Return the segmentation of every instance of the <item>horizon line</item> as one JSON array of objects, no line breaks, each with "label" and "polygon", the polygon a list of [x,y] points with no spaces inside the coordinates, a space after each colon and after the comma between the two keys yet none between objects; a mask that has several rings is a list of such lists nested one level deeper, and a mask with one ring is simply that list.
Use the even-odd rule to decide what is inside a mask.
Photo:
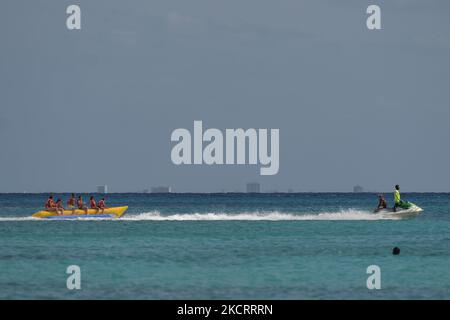
[{"label": "horizon line", "polygon": [[[70,193],[79,194],[99,194],[103,195],[114,194],[155,194],[159,195],[164,194],[316,194],[320,193],[341,194],[370,194],[391,193],[394,191],[391,190],[387,191],[365,191],[361,192],[345,191],[267,191],[257,192],[235,191],[225,191],[209,192],[205,191],[199,192],[188,191],[172,192],[150,192],[134,191],[112,192],[102,193],[95,191],[96,192],[82,191],[68,191],[57,192],[53,191],[35,192],[18,192],[14,191],[10,192],[0,192],[0,194],[72,194]],[[408,193],[450,193],[450,191],[404,191],[403,194]]]}]

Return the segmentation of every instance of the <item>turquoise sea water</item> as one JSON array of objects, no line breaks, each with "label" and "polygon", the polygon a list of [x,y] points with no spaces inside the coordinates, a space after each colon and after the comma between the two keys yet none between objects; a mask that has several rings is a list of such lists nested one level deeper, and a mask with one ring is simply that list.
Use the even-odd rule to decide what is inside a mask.
[{"label": "turquoise sea water", "polygon": [[[108,205],[130,205],[126,215],[121,220],[86,220],[48,221],[30,218],[31,214],[41,208],[47,195],[15,194],[0,194],[0,299],[279,299],[450,299],[450,194],[403,194],[403,198],[414,202],[425,210],[414,219],[397,219],[371,213],[377,202],[376,194],[301,194],[108,194]],[[66,286],[66,267],[77,264],[81,269],[81,290],[68,290]],[[366,270],[369,265],[378,265],[381,269],[381,290],[368,290],[366,286],[367,275]],[[394,246],[401,247],[401,254],[395,257],[391,253]],[[56,195],[66,200],[68,195]]]}]

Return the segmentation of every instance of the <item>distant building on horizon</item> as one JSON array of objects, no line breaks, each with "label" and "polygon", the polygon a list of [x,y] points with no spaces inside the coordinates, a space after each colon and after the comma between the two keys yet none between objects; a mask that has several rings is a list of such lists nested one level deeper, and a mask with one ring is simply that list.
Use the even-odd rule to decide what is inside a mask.
[{"label": "distant building on horizon", "polygon": [[103,194],[107,194],[108,193],[108,189],[107,185],[100,185],[102,186],[97,186],[97,193]]},{"label": "distant building on horizon", "polygon": [[360,193],[364,192],[364,188],[362,186],[358,185],[357,185],[353,187],[353,192],[356,193]]},{"label": "distant building on horizon", "polygon": [[246,188],[246,192],[249,193],[260,193],[261,188],[259,183],[254,182],[252,183],[247,183]]},{"label": "distant building on horizon", "polygon": [[144,193],[149,193],[149,189],[145,189],[141,192]]},{"label": "distant building on horizon", "polygon": [[171,187],[162,186],[158,186],[156,187],[151,187],[151,193],[170,193],[172,192]]}]

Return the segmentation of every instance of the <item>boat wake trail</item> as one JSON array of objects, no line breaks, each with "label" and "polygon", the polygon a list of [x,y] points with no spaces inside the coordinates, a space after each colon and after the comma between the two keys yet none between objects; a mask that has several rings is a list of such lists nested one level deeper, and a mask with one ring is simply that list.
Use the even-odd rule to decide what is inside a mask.
[{"label": "boat wake trail", "polygon": [[18,217],[13,216],[9,217],[0,217],[0,222],[17,222],[24,221],[22,222],[31,221],[42,221],[45,219],[41,219],[30,217]]},{"label": "boat wake trail", "polygon": [[127,215],[119,220],[136,221],[217,221],[303,221],[322,221],[353,220],[396,220],[399,218],[385,215],[375,214],[368,211],[364,211],[352,209],[347,209],[334,212],[310,213],[288,213],[275,211],[269,212],[253,212],[231,213],[199,213],[177,214],[172,214],[164,215],[157,211],[144,213]]}]

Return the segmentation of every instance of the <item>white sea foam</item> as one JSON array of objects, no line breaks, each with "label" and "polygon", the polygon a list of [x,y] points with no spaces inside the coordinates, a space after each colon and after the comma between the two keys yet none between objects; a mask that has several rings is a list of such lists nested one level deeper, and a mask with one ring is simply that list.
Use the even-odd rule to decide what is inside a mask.
[{"label": "white sea foam", "polygon": [[[375,214],[369,211],[353,209],[344,209],[334,212],[304,213],[288,213],[276,211],[266,212],[252,212],[230,213],[219,212],[203,213],[192,213],[162,214],[158,211],[145,212],[136,214],[125,214],[121,219],[98,218],[90,218],[66,219],[69,221],[96,221],[100,220],[117,221],[333,221],[346,220],[350,221],[365,220],[397,220],[401,218],[388,214]],[[30,217],[0,217],[0,222],[7,221],[58,221],[50,219],[41,219]]]},{"label": "white sea foam", "polygon": [[198,213],[180,214],[162,215],[161,213],[156,211],[137,214],[124,215],[120,220],[135,221],[142,221],[146,220],[153,221],[288,221],[305,220],[303,221],[314,220],[330,221],[337,220],[394,220],[399,218],[388,215],[375,214],[368,211],[364,211],[353,209],[348,209],[335,212],[309,213],[285,213],[276,211],[268,212],[254,212],[230,213]]},{"label": "white sea foam", "polygon": [[25,221],[41,221],[45,219],[41,219],[30,217],[18,217],[12,216],[10,217],[0,217],[0,222],[8,222]]}]

